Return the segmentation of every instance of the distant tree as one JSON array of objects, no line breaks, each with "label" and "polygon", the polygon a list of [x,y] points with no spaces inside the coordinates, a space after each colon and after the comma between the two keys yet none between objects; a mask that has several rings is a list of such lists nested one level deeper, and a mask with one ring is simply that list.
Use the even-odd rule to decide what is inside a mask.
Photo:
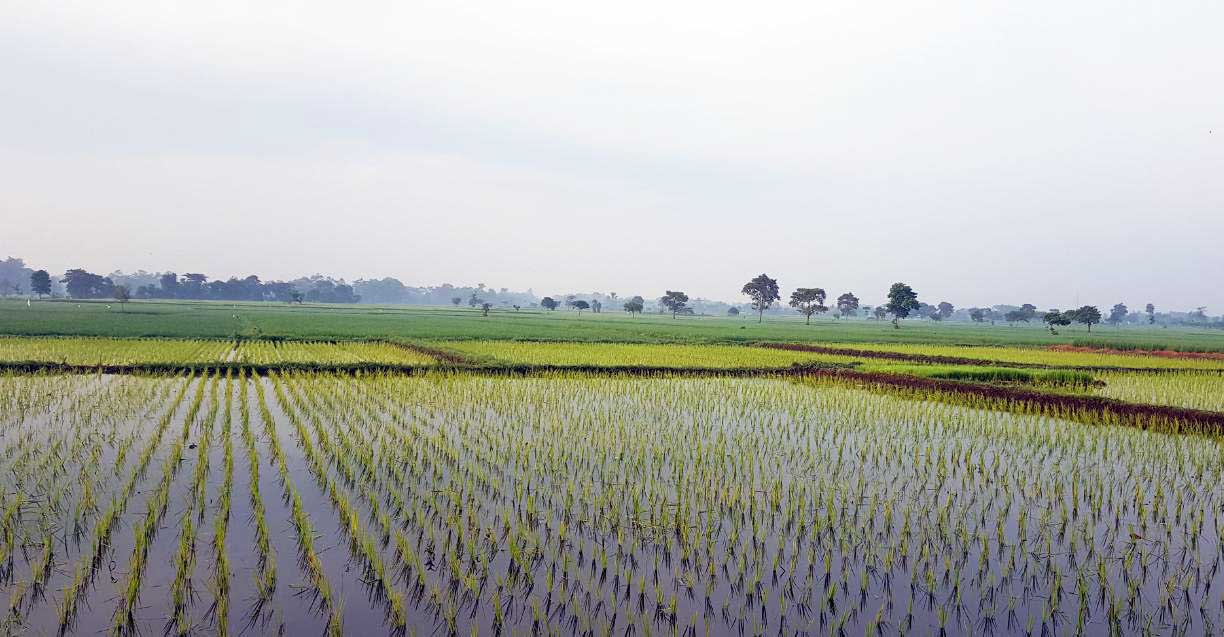
[{"label": "distant tree", "polygon": [[640,296],[635,296],[623,304],[624,310],[632,315],[638,314],[642,312],[644,308],[644,299]]},{"label": "distant tree", "polygon": [[838,297],[836,301],[837,312],[843,317],[852,316],[856,314],[859,307],[859,299],[851,292],[846,292]]},{"label": "distant tree", "polygon": [[67,271],[61,282],[65,284],[68,295],[77,299],[90,299],[111,298],[113,293],[114,285],[111,279],[79,269],[72,269]]},{"label": "distant tree", "polygon": [[1197,322],[1205,322],[1207,318],[1206,315],[1207,306],[1198,306],[1194,311],[1189,313],[1189,317],[1193,319]]},{"label": "distant tree", "polygon": [[1071,319],[1075,322],[1087,325],[1087,331],[1091,333],[1091,327],[1094,323],[1098,325],[1101,321],[1102,315],[1098,308],[1094,306],[1085,305],[1075,310],[1069,312]]},{"label": "distant tree", "polygon": [[742,293],[750,297],[753,309],[759,312],[759,322],[763,322],[763,312],[771,307],[772,303],[780,299],[777,281],[762,273],[745,284],[742,289]]},{"label": "distant tree", "polygon": [[541,300],[540,305],[547,310],[551,311],[555,311],[558,305],[557,301],[551,297],[546,296]]},{"label": "distant tree", "polygon": [[121,310],[125,311],[126,304],[130,301],[131,297],[130,289],[125,285],[115,285],[112,289],[112,297],[119,302],[121,306]]},{"label": "distant tree", "polygon": [[613,291],[614,292],[609,292],[608,296],[610,300],[614,302],[616,301],[618,297],[617,293]]},{"label": "distant tree", "polygon": [[739,316],[740,312],[739,308],[735,306],[728,307],[727,314],[730,316]]},{"label": "distant tree", "polygon": [[183,275],[182,279],[179,283],[179,290],[177,298],[198,299],[206,298],[205,284],[209,278],[205,275],[200,273],[188,273]]},{"label": "distant tree", "polygon": [[491,309],[493,307],[491,303],[487,302],[482,302],[481,305],[482,314],[485,318],[488,316]]},{"label": "distant tree", "polygon": [[50,295],[52,290],[52,283],[49,273],[45,270],[37,270],[30,275],[30,286],[31,292],[37,294],[40,298],[45,295]]},{"label": "distant tree", "polygon": [[602,303],[596,299],[592,299],[590,303],[590,307],[593,313],[601,313],[602,309]]},{"label": "distant tree", "polygon": [[987,310],[980,308],[970,308],[969,313],[971,320],[978,323],[984,322],[986,318],[986,314]]},{"label": "distant tree", "polygon": [[158,279],[158,285],[160,289],[160,293],[162,297],[171,299],[178,298],[179,294],[179,284],[178,275],[173,272],[167,272],[160,275]]},{"label": "distant tree", "polygon": [[1037,317],[1037,310],[1036,306],[1028,303],[1024,303],[1020,308],[1020,311],[1024,314],[1025,322],[1027,322]]},{"label": "distant tree", "polygon": [[1043,321],[1047,326],[1051,334],[1057,335],[1056,326],[1065,326],[1070,325],[1073,319],[1068,313],[1063,313],[1056,309],[1051,309],[1043,315]]},{"label": "distant tree", "polygon": [[475,291],[471,293],[471,294],[468,300],[469,307],[478,307],[484,301],[478,297]]},{"label": "distant tree", "polygon": [[576,300],[572,302],[572,306],[581,314],[583,310],[591,308],[591,304],[584,300]]},{"label": "distant tree", "polygon": [[456,296],[451,298],[451,301],[453,305],[457,306],[461,304],[463,300],[462,297]]},{"label": "distant tree", "polygon": [[882,320],[886,318],[887,312],[887,308],[884,306],[876,306],[873,310],[873,314],[876,320]]},{"label": "distant tree", "polygon": [[1123,303],[1119,302],[1112,307],[1109,316],[1108,321],[1112,324],[1116,326],[1126,319],[1126,318],[1129,313],[1128,307]]},{"label": "distant tree", "polygon": [[937,313],[940,319],[948,319],[953,315],[955,308],[952,304],[946,301],[941,301],[937,306]]},{"label": "distant tree", "polygon": [[1023,322],[1029,322],[1029,313],[1021,309],[1008,311],[1004,314],[1004,318],[1008,323]]},{"label": "distant tree", "polygon": [[1155,320],[1155,306],[1151,303],[1147,303],[1145,307],[1145,311],[1148,316],[1148,324],[1154,324]]},{"label": "distant tree", "polygon": [[515,311],[518,312],[520,309],[520,305],[515,304],[515,305],[512,306]]},{"label": "distant tree", "polygon": [[899,328],[899,319],[903,319],[920,306],[916,292],[908,284],[897,282],[889,288],[888,296],[887,311],[894,316],[893,326]]},{"label": "distant tree", "polygon": [[806,324],[810,324],[810,318],[812,314],[827,311],[828,308],[823,305],[826,298],[826,292],[821,288],[798,288],[793,291],[788,304],[806,317]]},{"label": "distant tree", "polygon": [[680,313],[687,309],[688,295],[680,291],[674,291],[668,290],[663,297],[660,298],[660,305],[673,313],[673,320]]},{"label": "distant tree", "polygon": [[290,296],[290,303],[296,303],[300,305],[303,304],[304,298],[304,294],[296,289],[293,289],[289,292]]}]

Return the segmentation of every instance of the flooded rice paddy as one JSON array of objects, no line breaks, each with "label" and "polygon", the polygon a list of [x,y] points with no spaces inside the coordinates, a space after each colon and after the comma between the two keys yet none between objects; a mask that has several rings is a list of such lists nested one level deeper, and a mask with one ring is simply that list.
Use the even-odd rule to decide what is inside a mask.
[{"label": "flooded rice paddy", "polygon": [[276,634],[507,635],[1218,634],[1224,621],[1224,577],[1221,573],[1224,451],[1215,438],[1096,426],[777,379],[490,378],[458,374],[417,376],[288,373],[257,377],[232,373],[202,376],[0,375],[0,600],[7,605],[2,629],[13,634]]}]

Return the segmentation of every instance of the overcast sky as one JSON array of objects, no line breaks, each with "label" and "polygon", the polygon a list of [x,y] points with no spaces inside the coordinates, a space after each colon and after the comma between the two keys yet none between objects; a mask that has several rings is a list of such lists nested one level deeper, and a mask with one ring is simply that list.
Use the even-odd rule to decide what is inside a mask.
[{"label": "overcast sky", "polygon": [[744,280],[765,270],[784,287],[819,286],[877,301],[893,280],[910,282],[923,300],[961,305],[1032,302],[1044,307],[1084,303],[1224,308],[1224,2],[957,1],[746,3],[627,1],[380,2],[5,0],[0,7],[0,256],[21,256],[35,267],[185,271],[283,278],[318,272],[346,277],[394,276],[410,284],[477,283],[546,292],[598,290],[657,297],[665,288],[734,301]]}]

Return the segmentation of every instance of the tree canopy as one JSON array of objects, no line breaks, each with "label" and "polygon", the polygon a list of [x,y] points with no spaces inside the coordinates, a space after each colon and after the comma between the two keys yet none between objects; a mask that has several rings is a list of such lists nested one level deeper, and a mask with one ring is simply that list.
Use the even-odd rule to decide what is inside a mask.
[{"label": "tree canopy", "polygon": [[826,293],[824,289],[820,288],[798,288],[792,292],[790,299],[789,304],[806,317],[806,324],[810,324],[811,315],[815,313],[827,311],[827,307],[823,305],[826,298]]},{"label": "tree canopy", "polygon": [[752,301],[752,307],[759,313],[759,322],[763,322],[763,312],[771,307],[774,301],[780,301],[779,289],[776,279],[772,279],[767,274],[762,273],[745,284],[742,289],[742,293],[748,296]]},{"label": "tree canopy", "polygon": [[679,314],[686,310],[689,299],[688,295],[680,291],[674,291],[668,290],[663,297],[660,298],[660,304],[665,308],[672,312],[674,319]]},{"label": "tree canopy", "polygon": [[886,305],[887,312],[894,316],[894,326],[897,320],[907,318],[911,312],[917,310],[920,306],[917,294],[909,285],[901,282],[893,283],[888,292],[888,301]]}]

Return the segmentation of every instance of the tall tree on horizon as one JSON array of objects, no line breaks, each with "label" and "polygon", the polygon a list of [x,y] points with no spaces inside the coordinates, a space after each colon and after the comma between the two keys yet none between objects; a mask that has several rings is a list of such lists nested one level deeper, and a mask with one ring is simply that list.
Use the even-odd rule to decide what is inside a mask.
[{"label": "tall tree on horizon", "polygon": [[907,284],[898,281],[890,287],[888,294],[888,302],[886,306],[887,311],[894,316],[893,323],[894,327],[899,329],[899,320],[907,317],[911,311],[917,310],[920,306],[916,292]]},{"label": "tall tree on horizon", "polygon": [[661,305],[673,313],[673,320],[680,313],[687,309],[688,295],[683,292],[667,290],[664,296],[660,298]]},{"label": "tall tree on horizon", "polygon": [[811,315],[815,313],[827,311],[828,308],[823,304],[826,298],[826,293],[824,289],[820,288],[798,288],[793,291],[788,304],[806,317],[806,324],[810,324]]},{"label": "tall tree on horizon", "polygon": [[779,289],[776,279],[771,279],[767,274],[762,273],[745,284],[741,292],[751,298],[753,310],[758,311],[759,318],[758,323],[763,322],[763,312],[771,307],[774,301],[780,301]]},{"label": "tall tree on horizon", "polygon": [[859,299],[851,292],[847,292],[837,297],[836,305],[838,312],[843,318],[852,315],[856,314],[859,307]]},{"label": "tall tree on horizon", "polygon": [[30,284],[31,292],[38,294],[40,299],[45,295],[50,295],[52,290],[52,283],[49,273],[45,270],[37,270],[30,275]]}]

